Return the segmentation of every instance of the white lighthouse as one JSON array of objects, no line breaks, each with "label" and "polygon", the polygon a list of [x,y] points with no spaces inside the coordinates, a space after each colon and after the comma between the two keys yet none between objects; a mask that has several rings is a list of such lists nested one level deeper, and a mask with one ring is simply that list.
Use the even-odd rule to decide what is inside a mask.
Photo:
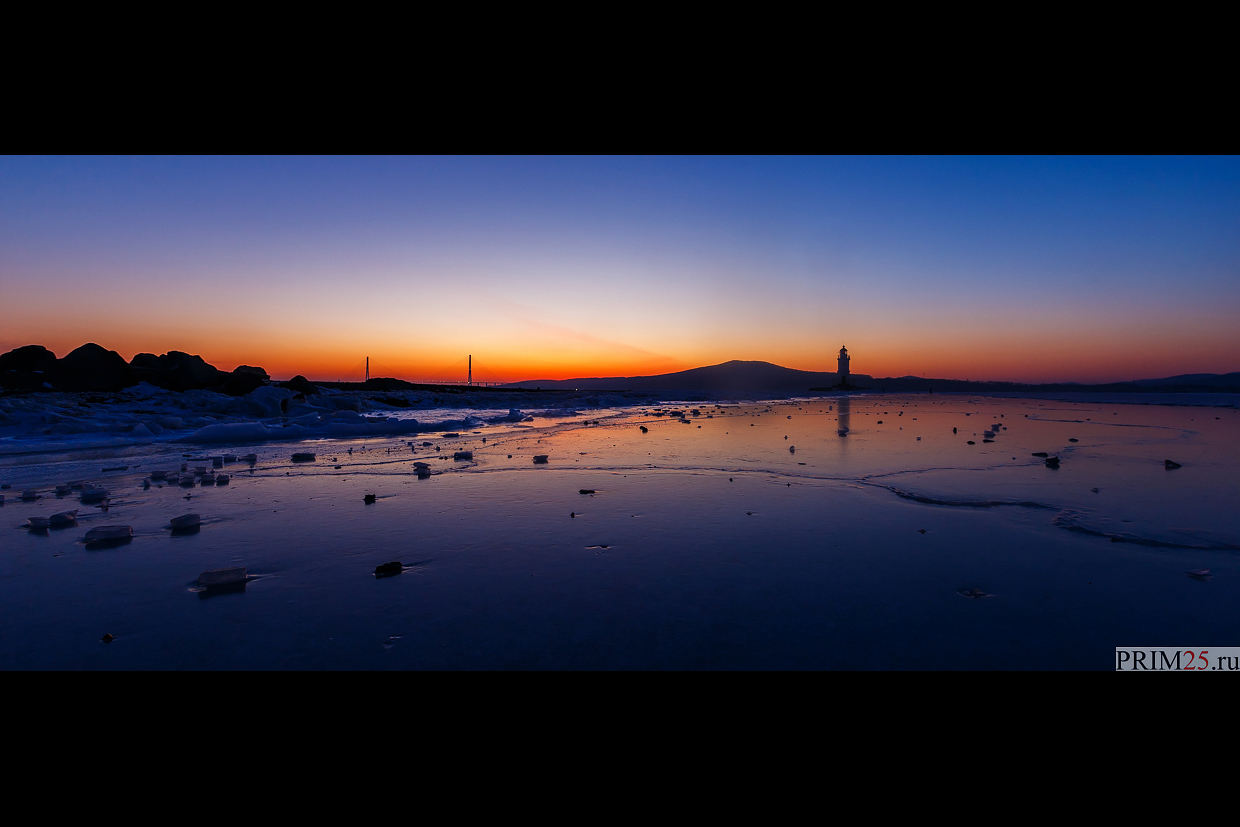
[{"label": "white lighthouse", "polygon": [[846,388],[849,384],[849,364],[850,358],[848,353],[846,347],[842,346],[839,352],[838,359],[838,367],[839,385]]}]

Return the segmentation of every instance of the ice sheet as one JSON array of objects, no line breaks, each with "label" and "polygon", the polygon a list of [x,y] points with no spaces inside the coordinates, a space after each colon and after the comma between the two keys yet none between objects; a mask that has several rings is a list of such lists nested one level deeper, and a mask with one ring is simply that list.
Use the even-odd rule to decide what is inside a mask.
[{"label": "ice sheet", "polygon": [[[1240,412],[1230,409],[1079,403],[937,395],[834,398],[738,405],[695,402],[625,410],[605,409],[517,422],[489,422],[508,410],[474,411],[474,428],[363,439],[317,439],[222,448],[163,441],[0,457],[0,481],[13,485],[0,512],[0,667],[20,668],[1109,668],[1114,645],[1216,645],[1240,638]],[[258,461],[225,463],[228,486],[142,485],[151,471],[211,466],[210,457],[252,452]],[[131,523],[136,537],[124,547],[89,552],[80,541],[91,526]],[[244,565],[254,579],[228,594],[195,591],[199,573]],[[55,483],[91,481],[113,491],[105,510],[53,493]],[[80,509],[77,527],[37,533],[18,526],[72,507]],[[204,518],[198,533],[174,537],[167,521],[191,510]],[[400,575],[376,580],[373,569],[392,560],[406,564]],[[41,500],[13,503],[20,489],[38,489]],[[313,463],[291,463],[296,451],[316,453]],[[418,478],[413,462],[429,465],[431,476]],[[1035,452],[1062,458],[1053,470]],[[1210,568],[1209,580],[1184,575]]]}]

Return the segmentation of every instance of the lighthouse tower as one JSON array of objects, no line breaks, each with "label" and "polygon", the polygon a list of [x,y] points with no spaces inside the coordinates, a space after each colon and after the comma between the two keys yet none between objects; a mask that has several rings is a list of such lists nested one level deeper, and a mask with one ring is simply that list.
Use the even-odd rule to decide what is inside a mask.
[{"label": "lighthouse tower", "polygon": [[849,364],[850,358],[848,353],[846,347],[842,346],[839,352],[838,361],[838,366],[839,386],[844,387],[849,386]]}]

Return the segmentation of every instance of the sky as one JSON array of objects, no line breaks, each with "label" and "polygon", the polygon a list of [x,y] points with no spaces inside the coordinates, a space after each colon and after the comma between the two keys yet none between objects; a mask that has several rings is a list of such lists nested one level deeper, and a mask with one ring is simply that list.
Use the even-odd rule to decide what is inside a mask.
[{"label": "sky", "polygon": [[61,355],[88,341],[122,353],[187,351],[229,371],[240,364],[260,365],[278,378],[359,379],[369,355],[372,375],[461,381],[472,353],[475,381],[656,374],[742,358],[807,370],[833,370],[839,345],[848,345],[854,373],[990,380],[1099,382],[1240,369],[1240,158],[777,157],[361,158],[46,158],[0,157],[0,351],[39,343]]}]

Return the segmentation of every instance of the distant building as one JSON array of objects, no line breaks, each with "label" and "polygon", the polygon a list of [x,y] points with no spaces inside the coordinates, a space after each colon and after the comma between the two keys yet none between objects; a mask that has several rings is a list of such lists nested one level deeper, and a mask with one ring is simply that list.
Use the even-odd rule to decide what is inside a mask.
[{"label": "distant building", "polygon": [[849,366],[850,358],[848,353],[846,347],[842,346],[839,352],[838,361],[838,366],[839,386],[844,387],[849,386]]}]

